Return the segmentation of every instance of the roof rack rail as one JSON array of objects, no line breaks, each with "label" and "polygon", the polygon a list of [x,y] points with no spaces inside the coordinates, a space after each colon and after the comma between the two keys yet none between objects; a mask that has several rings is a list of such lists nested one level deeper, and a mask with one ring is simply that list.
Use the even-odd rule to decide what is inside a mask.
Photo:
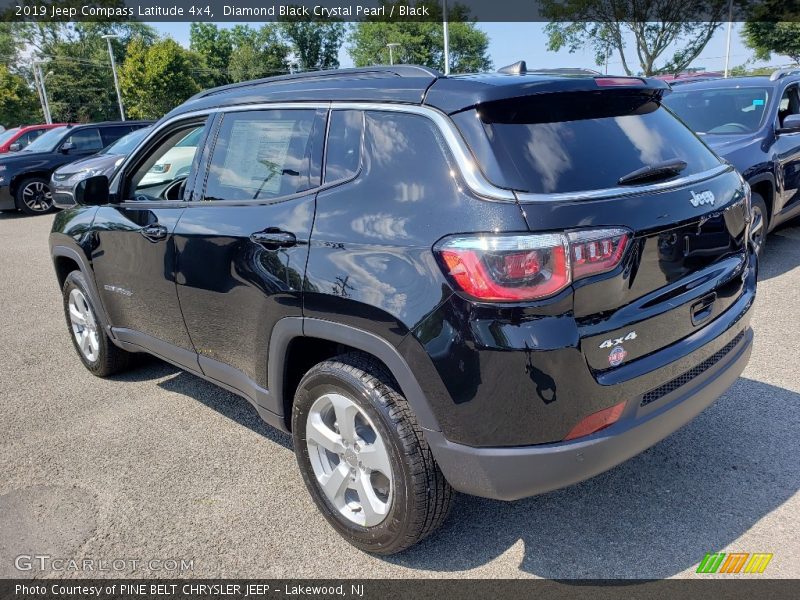
[{"label": "roof rack rail", "polygon": [[557,74],[567,75],[571,74],[578,75],[589,75],[598,76],[603,74],[598,71],[585,68],[572,68],[568,67],[554,68],[528,68],[525,61],[522,60],[498,69],[498,73],[509,74],[548,74],[559,75]]},{"label": "roof rack rail", "polygon": [[775,81],[787,76],[794,75],[800,75],[800,67],[795,67],[791,68],[780,68],[774,71],[770,76],[770,81]]},{"label": "roof rack rail", "polygon": [[434,69],[419,65],[398,64],[400,65],[379,65],[366,67],[310,71],[270,77],[230,84],[208,89],[194,96],[194,99],[201,98],[236,89],[268,84],[299,80],[347,77],[360,75],[376,77],[428,77],[437,78],[442,77],[442,73]]}]

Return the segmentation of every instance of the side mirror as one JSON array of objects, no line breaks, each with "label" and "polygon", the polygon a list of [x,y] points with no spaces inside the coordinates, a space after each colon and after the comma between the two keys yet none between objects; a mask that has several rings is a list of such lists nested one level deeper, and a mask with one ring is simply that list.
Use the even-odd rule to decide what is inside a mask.
[{"label": "side mirror", "polygon": [[61,147],[60,149],[62,153],[66,154],[75,149],[75,144],[71,142],[65,142]]},{"label": "side mirror", "polygon": [[76,203],[81,205],[98,206],[108,204],[110,195],[108,177],[104,175],[97,175],[80,181],[73,187],[73,195]]},{"label": "side mirror", "polygon": [[777,129],[778,134],[800,132],[800,114],[793,114],[785,117],[782,126]]},{"label": "side mirror", "polygon": [[15,142],[9,146],[9,151],[12,152],[16,152],[22,149],[22,147],[21,143],[17,142]]}]

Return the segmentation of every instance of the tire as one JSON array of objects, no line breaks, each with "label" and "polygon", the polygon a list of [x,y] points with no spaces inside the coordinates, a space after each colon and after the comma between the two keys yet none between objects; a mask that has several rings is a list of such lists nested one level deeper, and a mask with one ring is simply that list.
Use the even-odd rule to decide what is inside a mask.
[{"label": "tire", "polygon": [[[760,194],[753,192],[751,195],[751,207],[753,218],[751,228],[751,238],[757,254],[761,254],[766,243],[767,235],[769,224],[769,219],[767,206],[764,200]],[[754,234],[752,231],[755,227],[759,229]]]},{"label": "tire", "polygon": [[47,180],[39,177],[33,177],[22,180],[16,189],[15,198],[17,208],[27,215],[35,215],[46,214],[54,209],[52,194]]},{"label": "tire", "polygon": [[[315,503],[333,528],[351,544],[364,551],[382,555],[395,554],[417,543],[439,528],[449,513],[453,492],[436,463],[411,409],[384,366],[370,357],[352,352],[318,364],[308,371],[299,383],[292,411],[292,427],[295,452],[303,479]],[[326,432],[325,444],[334,450],[325,450],[318,441],[320,429]],[[338,491],[347,486],[343,492],[327,494],[322,487],[326,482]],[[337,427],[340,419],[355,426],[343,426],[341,435]],[[362,501],[362,493],[373,499],[367,506]]]},{"label": "tire", "polygon": [[131,366],[133,354],[116,347],[106,334],[101,325],[95,308],[92,304],[84,276],[80,271],[73,271],[67,276],[62,290],[64,311],[67,324],[75,349],[84,365],[90,372],[99,377],[106,377],[123,371]]}]

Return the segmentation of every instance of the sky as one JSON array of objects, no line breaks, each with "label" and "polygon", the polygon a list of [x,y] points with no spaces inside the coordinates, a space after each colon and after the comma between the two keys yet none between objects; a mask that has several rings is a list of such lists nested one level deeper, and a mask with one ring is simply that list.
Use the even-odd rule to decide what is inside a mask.
[{"label": "sky", "polygon": [[[594,63],[593,52],[590,48],[571,54],[564,50],[557,52],[550,52],[546,50],[547,37],[544,31],[545,23],[528,22],[526,23],[479,23],[478,28],[486,32],[490,38],[489,54],[496,69],[520,60],[526,60],[529,68],[580,67],[599,69]],[[692,66],[703,67],[710,71],[722,71],[724,67],[726,32],[724,25],[718,31]],[[188,48],[190,23],[149,23],[160,33],[171,37]],[[740,35],[741,24],[734,24],[734,29],[731,39],[731,67],[743,64],[752,57],[752,51],[745,47]],[[769,63],[755,62],[753,66],[789,64],[788,57],[774,55]],[[342,67],[354,66],[344,45],[340,52],[340,63]],[[621,63],[618,59],[609,63],[609,73],[622,73]],[[636,71],[635,62],[629,56],[629,64],[633,62],[632,68]],[[226,23],[220,26],[231,27],[237,23]],[[250,23],[257,27],[259,23]]]}]

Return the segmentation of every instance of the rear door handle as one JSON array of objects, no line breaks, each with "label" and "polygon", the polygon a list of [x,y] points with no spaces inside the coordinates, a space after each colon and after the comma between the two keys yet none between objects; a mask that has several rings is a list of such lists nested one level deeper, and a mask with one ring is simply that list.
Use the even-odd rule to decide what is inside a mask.
[{"label": "rear door handle", "polygon": [[291,247],[297,245],[297,238],[293,233],[277,230],[268,229],[268,230],[252,233],[250,236],[250,241],[268,248]]},{"label": "rear door handle", "polygon": [[165,239],[168,235],[168,231],[166,227],[162,225],[158,224],[152,224],[144,227],[139,231],[143,236],[149,240],[154,242]]}]

